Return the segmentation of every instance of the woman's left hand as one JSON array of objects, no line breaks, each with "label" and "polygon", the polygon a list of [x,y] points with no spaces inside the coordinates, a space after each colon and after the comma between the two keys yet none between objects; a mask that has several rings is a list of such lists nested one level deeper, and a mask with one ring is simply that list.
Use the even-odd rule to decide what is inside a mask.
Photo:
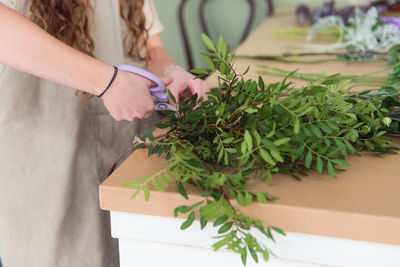
[{"label": "woman's left hand", "polygon": [[165,79],[169,82],[168,88],[172,94],[175,98],[178,103],[180,99],[183,99],[187,97],[187,93],[186,89],[189,89],[192,95],[198,94],[198,98],[203,97],[205,100],[207,96],[206,94],[209,90],[207,84],[202,80],[193,75],[182,68],[176,65],[172,65],[165,68],[164,75]]}]

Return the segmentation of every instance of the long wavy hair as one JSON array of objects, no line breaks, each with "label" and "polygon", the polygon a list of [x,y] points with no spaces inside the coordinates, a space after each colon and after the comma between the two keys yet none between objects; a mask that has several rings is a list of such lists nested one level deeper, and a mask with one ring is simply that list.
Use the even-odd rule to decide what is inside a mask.
[{"label": "long wavy hair", "polygon": [[[90,27],[93,10],[89,0],[33,0],[30,9],[32,16],[32,20],[46,31],[58,39],[71,46],[89,55],[94,56],[94,48],[95,44],[90,32]],[[148,31],[145,26],[146,20],[143,10],[144,0],[119,0],[120,6],[120,15],[127,25],[128,30],[125,35],[124,40],[124,46],[127,54],[135,59],[144,60],[148,57],[148,52],[143,53],[145,47],[148,39]],[[76,95],[78,95],[84,100],[91,98],[91,95],[80,91],[76,91]]]},{"label": "long wavy hair", "polygon": [[[67,44],[81,51],[93,56],[94,48],[95,44],[90,33],[90,26],[93,9],[89,0],[33,0],[30,9],[33,21],[53,36]],[[119,0],[120,4],[120,15],[127,25],[128,29],[124,39],[124,44],[127,54],[133,58],[142,60],[146,59],[146,53],[142,52],[146,45],[148,38],[148,32],[145,26],[146,19],[143,10],[144,0]]]}]

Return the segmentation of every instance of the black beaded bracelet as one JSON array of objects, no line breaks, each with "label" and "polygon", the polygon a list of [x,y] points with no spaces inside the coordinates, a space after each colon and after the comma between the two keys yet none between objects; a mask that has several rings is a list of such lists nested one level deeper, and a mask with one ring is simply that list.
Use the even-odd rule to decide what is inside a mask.
[{"label": "black beaded bracelet", "polygon": [[101,98],[99,97],[102,97],[111,86],[115,80],[118,73],[118,69],[115,65],[114,67],[113,65],[114,71],[113,75],[108,85],[102,93],[97,96],[97,97]]}]

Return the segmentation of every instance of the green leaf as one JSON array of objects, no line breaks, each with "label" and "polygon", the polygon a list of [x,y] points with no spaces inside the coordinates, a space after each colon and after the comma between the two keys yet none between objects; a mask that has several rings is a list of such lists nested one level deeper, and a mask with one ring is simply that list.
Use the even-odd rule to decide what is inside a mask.
[{"label": "green leaf", "polygon": [[212,71],[214,72],[216,70],[215,67],[215,66],[213,62],[209,57],[205,57],[204,59],[208,68]]},{"label": "green leaf", "polygon": [[173,180],[172,176],[166,171],[164,174],[166,179],[170,182],[174,181]]},{"label": "green leaf", "polygon": [[247,261],[247,250],[245,249],[243,249],[241,254],[241,258],[243,265],[246,265]]},{"label": "green leaf", "polygon": [[354,153],[356,151],[349,141],[348,141],[344,139],[343,140],[343,141],[347,149],[352,153]]},{"label": "green leaf", "polygon": [[251,108],[248,108],[245,110],[244,111],[249,114],[252,114],[257,112],[258,110],[258,109],[254,107],[249,107]]},{"label": "green leaf", "polygon": [[322,138],[322,136],[323,138],[322,133],[318,127],[314,125],[310,125],[310,128],[313,134],[317,137]]},{"label": "green leaf", "polygon": [[317,164],[317,169],[320,174],[323,172],[323,162],[321,158],[319,157],[317,157],[316,166]]},{"label": "green leaf", "polygon": [[247,145],[246,141],[243,141],[241,144],[241,151],[244,155],[247,151]]},{"label": "green leaf", "polygon": [[199,68],[195,69],[191,69],[190,72],[197,75],[208,75],[209,73],[207,70]]},{"label": "green leaf", "polygon": [[265,261],[268,261],[269,259],[269,251],[268,250],[264,250],[262,254]]},{"label": "green leaf", "polygon": [[149,140],[152,142],[154,142],[154,137],[152,132],[149,128],[147,131]]},{"label": "green leaf", "polygon": [[258,192],[256,193],[257,199],[257,201],[261,203],[266,204],[267,202],[267,200],[264,193],[262,192]]},{"label": "green leaf", "polygon": [[251,194],[250,193],[246,191],[245,194],[245,201],[246,205],[251,205],[252,203],[253,198]]},{"label": "green leaf", "polygon": [[277,227],[273,226],[270,227],[276,232],[284,236],[286,236],[286,233],[281,229]]},{"label": "green leaf", "polygon": [[328,122],[326,123],[328,127],[330,127],[332,130],[337,131],[341,129],[338,127],[338,126],[331,122]]},{"label": "green leaf", "polygon": [[334,168],[331,162],[329,161],[328,160],[327,167],[328,172],[332,177],[336,178],[336,176]]},{"label": "green leaf", "polygon": [[267,171],[267,181],[269,186],[273,185],[272,184],[272,176],[271,171],[269,168]]},{"label": "green leaf", "polygon": [[221,104],[217,109],[216,111],[216,115],[219,116],[223,115],[225,110],[225,106],[226,106],[225,104]]},{"label": "green leaf", "polygon": [[334,140],[336,145],[337,145],[343,155],[345,156],[347,155],[346,151],[346,147],[342,140],[338,139],[340,138],[335,138]]},{"label": "green leaf", "polygon": [[248,247],[250,254],[256,263],[258,263],[258,257],[256,253],[252,247],[248,246]]},{"label": "green leaf", "polygon": [[170,99],[171,99],[172,102],[176,104],[177,103],[175,98],[171,92],[172,91],[168,90],[168,94]]},{"label": "green leaf", "polygon": [[131,197],[131,199],[133,199],[140,193],[141,189],[139,187]]},{"label": "green leaf", "polygon": [[246,205],[246,201],[244,195],[245,194],[243,194],[239,192],[238,192],[236,196],[238,204],[242,206],[245,206]]},{"label": "green leaf", "polygon": [[268,134],[266,137],[267,138],[271,138],[275,135],[276,129],[276,122],[273,122],[273,128]]},{"label": "green leaf", "polygon": [[270,150],[270,152],[273,158],[277,161],[282,163],[283,161],[284,163],[284,160],[281,155],[279,151],[277,150]]},{"label": "green leaf", "polygon": [[294,126],[294,133],[297,135],[299,133],[300,129],[300,120],[297,118],[296,118]]},{"label": "green leaf", "polygon": [[247,145],[248,150],[251,151],[253,147],[252,139],[250,134],[249,131],[246,130],[244,135],[244,139]]},{"label": "green leaf", "polygon": [[397,64],[395,63],[400,62],[400,45],[395,45],[391,47],[387,53],[387,59],[390,64]]},{"label": "green leaf", "polygon": [[205,34],[203,33],[202,32],[201,36],[203,40],[204,43],[208,49],[214,51],[216,50],[212,40]]},{"label": "green leaf", "polygon": [[310,151],[309,150],[305,158],[305,166],[306,168],[310,168],[312,161],[312,152]]},{"label": "green leaf", "polygon": [[222,141],[224,144],[229,144],[233,142],[235,139],[236,138],[233,137],[225,139]]},{"label": "green leaf", "polygon": [[260,146],[261,142],[261,138],[259,134],[255,129],[252,133],[256,143],[255,144],[256,146]]},{"label": "green leaf", "polygon": [[205,228],[208,222],[207,219],[205,219],[202,215],[200,218],[200,222],[201,230]]},{"label": "green leaf", "polygon": [[229,240],[229,239],[230,238],[226,237],[221,240],[214,244],[213,245],[214,250],[216,251],[228,244]]},{"label": "green leaf", "polygon": [[148,186],[146,185],[143,186],[143,191],[145,196],[145,200],[148,201],[150,196],[150,191]]},{"label": "green leaf", "polygon": [[193,210],[189,215],[186,221],[183,222],[180,228],[182,230],[184,230],[188,228],[193,222],[195,218],[195,213]]},{"label": "green leaf", "polygon": [[220,35],[218,39],[217,48],[217,52],[221,52],[223,49],[223,47],[225,43],[222,36]]},{"label": "green leaf", "polygon": [[284,137],[286,138],[282,138],[277,140],[272,143],[277,147],[286,143],[290,141],[292,139],[288,137]]},{"label": "green leaf", "polygon": [[218,230],[218,234],[222,234],[230,230],[233,224],[233,222],[228,222],[226,223]]},{"label": "green leaf", "polygon": [[331,159],[332,162],[338,165],[349,166],[351,166],[350,163],[349,164],[346,160],[335,158],[337,159]]},{"label": "green leaf", "polygon": [[337,146],[342,149],[345,149],[345,145],[339,138],[335,138],[334,141]]},{"label": "green leaf", "polygon": [[218,226],[226,222],[229,218],[228,216],[224,215],[220,217],[215,220],[213,224],[214,227]]},{"label": "green leaf", "polygon": [[260,149],[259,151],[261,156],[265,161],[273,166],[275,166],[276,162],[275,162],[267,151],[263,149]]},{"label": "green leaf", "polygon": [[333,130],[323,123],[319,123],[318,125],[324,132],[328,134],[332,134]]},{"label": "green leaf", "polygon": [[199,202],[198,202],[190,206],[182,205],[183,206],[178,206],[178,207],[174,209],[174,217],[177,217],[179,213],[186,213],[190,211],[204,202],[205,201],[201,201]]},{"label": "green leaf", "polygon": [[183,186],[182,183],[179,182],[178,185],[178,192],[186,199],[188,199],[188,195],[187,195],[186,191]]},{"label": "green leaf", "polygon": [[260,75],[258,78],[258,84],[260,89],[263,90],[265,89],[265,85],[262,77]]},{"label": "green leaf", "polygon": [[276,149],[275,145],[270,141],[267,139],[262,139],[262,142],[265,147],[269,149]]},{"label": "green leaf", "polygon": [[160,176],[159,177],[159,181],[162,187],[166,188],[168,186],[168,182],[167,181],[164,177]]},{"label": "green leaf", "polygon": [[142,185],[142,183],[134,181],[135,182],[129,182],[122,185],[126,187],[136,188]]},{"label": "green leaf", "polygon": [[153,185],[156,190],[160,191],[164,191],[163,187],[156,181],[156,180],[155,178],[152,182]]},{"label": "green leaf", "polygon": [[218,154],[217,161],[220,162],[224,154],[224,150],[225,149],[221,148]]}]

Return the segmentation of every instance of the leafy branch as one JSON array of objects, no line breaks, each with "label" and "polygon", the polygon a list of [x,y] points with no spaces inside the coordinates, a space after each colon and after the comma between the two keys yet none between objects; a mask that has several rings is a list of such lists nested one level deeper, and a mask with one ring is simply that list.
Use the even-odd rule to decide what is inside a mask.
[{"label": "leafy branch", "polygon": [[249,254],[257,263],[260,257],[267,260],[272,252],[250,233],[250,229],[255,228],[268,238],[274,240],[273,233],[285,234],[282,230],[243,213],[240,208],[256,202],[264,204],[278,199],[268,193],[247,188],[248,179],[260,179],[271,185],[274,173],[286,173],[300,180],[307,169],[315,169],[320,173],[326,172],[335,178],[340,166],[351,166],[345,158],[350,154],[358,154],[362,149],[387,154],[396,153],[397,148],[393,147],[391,142],[383,138],[385,134],[396,132],[399,123],[390,117],[400,104],[393,95],[393,87],[385,87],[385,81],[393,81],[397,76],[378,80],[383,83],[383,89],[376,91],[351,92],[352,80],[342,79],[340,75],[326,75],[300,89],[286,80],[297,73],[284,73],[288,76],[280,82],[266,85],[261,77],[256,81],[245,79],[245,73],[241,74],[237,73],[233,65],[234,57],[221,37],[215,45],[207,36],[203,35],[203,40],[209,50],[204,56],[209,70],[201,69],[192,70],[200,77],[216,71],[219,76],[217,88],[208,93],[208,99],[199,98],[195,95],[181,102],[177,111],[164,111],[168,118],[156,124],[158,128],[167,129],[167,133],[156,138],[149,132],[148,139],[135,144],[134,149],[142,148],[147,144],[149,154],[166,155],[167,167],[157,171],[152,175],[137,179],[125,185],[136,189],[133,198],[142,192],[148,200],[151,186],[160,191],[165,190],[173,182],[183,198],[188,199],[187,189],[189,185],[200,188],[202,200],[190,206],[178,206],[173,215],[188,214],[180,229],[187,229],[198,217],[202,230],[210,221],[218,230],[217,242],[213,246],[215,250],[223,248],[239,253],[244,265]]}]

